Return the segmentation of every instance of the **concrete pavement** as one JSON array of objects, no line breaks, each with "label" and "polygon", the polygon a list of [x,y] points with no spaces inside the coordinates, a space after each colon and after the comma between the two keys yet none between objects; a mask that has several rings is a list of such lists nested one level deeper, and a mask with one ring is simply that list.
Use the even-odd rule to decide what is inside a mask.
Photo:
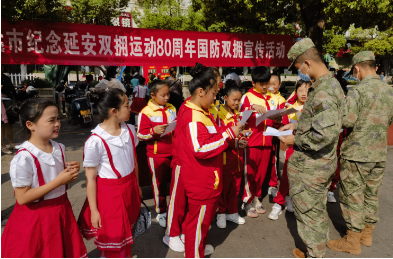
[{"label": "concrete pavement", "polygon": [[[292,257],[292,250],[295,246],[304,250],[305,246],[297,234],[296,223],[293,213],[284,212],[277,221],[269,220],[266,214],[254,219],[246,218],[246,225],[237,225],[227,221],[227,229],[218,229],[214,219],[209,235],[208,242],[215,247],[215,253],[210,257]],[[375,228],[373,246],[369,248],[362,246],[362,254],[358,256],[353,256],[346,253],[339,253],[327,249],[326,257],[393,257],[393,225],[390,221],[393,214],[393,200],[391,190],[393,186],[393,147],[388,149],[387,167],[383,183],[379,190],[380,212],[380,221]],[[132,247],[132,257],[167,257],[180,258],[184,257],[183,253],[172,252],[162,241],[164,230],[155,219],[154,204],[151,187],[144,187],[143,191],[146,203],[152,212],[152,226],[151,231],[136,239]],[[90,134],[90,128],[84,128],[63,122],[59,138],[55,140],[66,145],[66,161],[76,160],[82,162],[82,154],[84,141]],[[9,173],[9,165],[14,155],[1,155],[1,221],[8,218],[15,204]],[[78,217],[86,196],[84,171],[82,167],[78,180],[69,187],[68,194],[75,216]],[[328,210],[330,221],[330,239],[336,239],[345,234],[345,223],[341,214],[339,203],[328,203]],[[85,242],[90,257],[98,257],[98,251],[92,240]],[[265,196],[262,203],[269,213],[273,204],[270,196]],[[21,139],[15,133],[15,143],[22,143]],[[335,195],[338,202],[338,195],[336,191]],[[15,128],[20,128],[16,123]],[[244,217],[244,212],[240,213]]]}]

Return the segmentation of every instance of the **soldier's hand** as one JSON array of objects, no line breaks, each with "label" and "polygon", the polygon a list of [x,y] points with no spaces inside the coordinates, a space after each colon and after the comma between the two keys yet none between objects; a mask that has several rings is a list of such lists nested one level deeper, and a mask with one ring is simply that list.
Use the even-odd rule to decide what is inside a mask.
[{"label": "soldier's hand", "polygon": [[283,126],[278,130],[281,132],[287,130],[294,130],[294,125],[293,123],[289,123],[289,124]]},{"label": "soldier's hand", "polygon": [[294,144],[294,135],[287,135],[289,136],[284,136],[278,137],[281,141],[283,143],[288,146],[293,146]]}]

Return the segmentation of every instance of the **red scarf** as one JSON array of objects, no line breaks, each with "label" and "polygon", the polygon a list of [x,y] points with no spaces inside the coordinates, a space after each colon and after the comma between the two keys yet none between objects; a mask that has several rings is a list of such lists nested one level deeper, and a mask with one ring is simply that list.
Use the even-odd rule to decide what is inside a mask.
[{"label": "red scarf", "polygon": [[254,88],[251,88],[248,92],[252,93],[254,95],[259,98],[263,99],[265,102],[267,111],[268,110],[270,110],[270,106],[268,101],[271,97],[272,96],[266,95],[266,97],[261,93],[257,92]]},{"label": "red scarf", "polygon": [[162,113],[163,118],[163,122],[164,124],[168,124],[168,120],[166,112],[166,110],[169,108],[165,106],[164,108],[161,108],[156,111],[161,111]]}]

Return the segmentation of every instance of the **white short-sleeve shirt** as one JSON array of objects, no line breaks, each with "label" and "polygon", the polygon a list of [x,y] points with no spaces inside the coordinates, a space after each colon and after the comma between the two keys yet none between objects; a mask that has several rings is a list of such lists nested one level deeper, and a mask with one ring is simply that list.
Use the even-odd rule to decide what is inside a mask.
[{"label": "white short-sleeve shirt", "polygon": [[[48,183],[56,178],[60,172],[64,170],[64,165],[60,148],[61,147],[65,157],[65,149],[64,145],[51,140],[51,143],[53,147],[53,153],[47,153],[42,151],[38,148],[28,141],[26,141],[17,148],[26,149],[30,152],[22,151],[15,156],[11,162],[10,171],[10,175],[13,188],[31,186],[31,188],[35,188],[39,187],[37,169],[33,157],[29,152],[36,156],[40,164],[45,183]],[[53,199],[59,197],[65,193],[66,191],[65,185],[61,185],[44,196],[45,200]]]},{"label": "white short-sleeve shirt", "polygon": [[140,98],[145,98],[147,94],[148,90],[147,86],[143,86],[139,85],[138,86],[134,88],[133,92],[136,92],[135,97]]},{"label": "white short-sleeve shirt", "polygon": [[[118,136],[113,136],[108,133],[98,125],[96,127],[92,132],[98,135],[105,140],[108,145],[113,158],[113,162],[115,167],[122,177],[126,176],[134,171],[135,167],[135,160],[134,149],[131,138],[127,126],[130,128],[134,141],[136,147],[139,142],[136,133],[134,125],[128,125],[123,122],[121,125],[121,134]],[[96,136],[92,136],[85,142],[83,167],[98,167],[98,176],[102,178],[117,179],[116,175],[113,171],[109,161],[108,155],[102,140]]]}]

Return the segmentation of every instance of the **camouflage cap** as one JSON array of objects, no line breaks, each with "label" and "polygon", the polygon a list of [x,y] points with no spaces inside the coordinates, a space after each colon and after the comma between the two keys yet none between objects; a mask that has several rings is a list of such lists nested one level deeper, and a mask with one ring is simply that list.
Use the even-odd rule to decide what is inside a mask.
[{"label": "camouflage cap", "polygon": [[350,72],[351,75],[353,72],[353,67],[358,64],[364,61],[368,61],[372,60],[375,61],[375,56],[373,52],[371,51],[364,51],[360,52],[353,57],[351,63],[352,68]]},{"label": "camouflage cap", "polygon": [[294,63],[298,57],[309,49],[315,47],[315,45],[310,38],[305,38],[295,43],[290,49],[287,55],[288,58],[291,63],[291,64],[288,69],[291,70],[293,67]]}]

